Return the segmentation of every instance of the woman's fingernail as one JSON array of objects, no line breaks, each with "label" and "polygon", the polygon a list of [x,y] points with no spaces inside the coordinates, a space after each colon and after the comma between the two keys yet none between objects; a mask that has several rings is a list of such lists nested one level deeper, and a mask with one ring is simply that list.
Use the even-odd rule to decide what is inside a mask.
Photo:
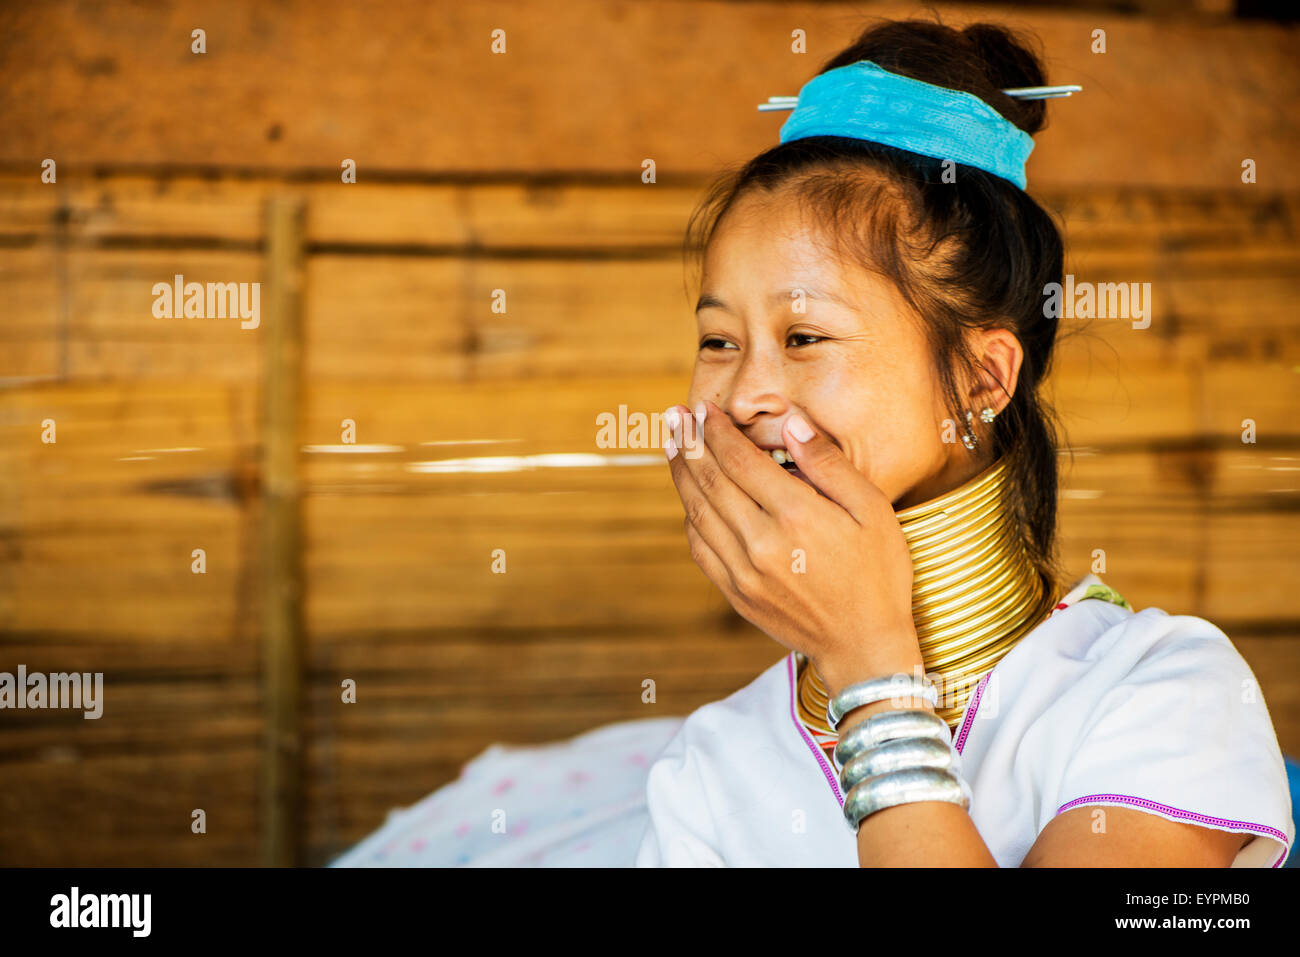
[{"label": "woman's fingernail", "polygon": [[706,404],[702,401],[696,405],[694,414],[698,425],[702,425],[706,419],[707,411]]},{"label": "woman's fingernail", "polygon": [[810,440],[814,437],[814,432],[807,422],[800,415],[794,414],[788,420],[788,427],[791,434],[800,442],[806,442]]},{"label": "woman's fingernail", "polygon": [[678,453],[678,449],[674,440],[669,438],[665,446],[665,450],[667,458],[670,462]]},{"label": "woman's fingernail", "polygon": [[669,430],[675,432],[678,428],[681,422],[681,416],[676,408],[669,408],[663,415],[663,419]]}]

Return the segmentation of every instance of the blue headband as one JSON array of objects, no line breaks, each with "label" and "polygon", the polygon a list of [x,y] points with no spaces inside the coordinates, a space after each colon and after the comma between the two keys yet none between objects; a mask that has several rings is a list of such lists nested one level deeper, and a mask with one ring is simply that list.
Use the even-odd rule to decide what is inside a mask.
[{"label": "blue headband", "polygon": [[780,142],[825,135],[862,139],[985,170],[1026,189],[1024,164],[1034,147],[1033,139],[978,97],[889,72],[866,60],[830,70],[815,77],[801,87],[794,111],[780,129]]}]

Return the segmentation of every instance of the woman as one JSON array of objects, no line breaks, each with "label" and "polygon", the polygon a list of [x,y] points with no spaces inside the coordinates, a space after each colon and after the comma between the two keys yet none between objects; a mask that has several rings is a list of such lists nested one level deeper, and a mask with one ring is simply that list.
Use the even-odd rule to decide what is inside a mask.
[{"label": "woman", "polygon": [[620,723],[544,749],[488,749],[453,783],[397,817],[335,864],[1166,866],[1280,866],[1295,835],[1284,765],[1269,715],[1250,669],[1221,630],[1201,618],[1134,609],[1095,575],[1065,583],[1055,557],[1057,474],[1055,432],[1037,391],[1049,368],[1058,323],[1043,294],[1062,279],[1063,245],[1053,221],[1024,190],[1023,164],[1045,119],[1044,101],[1004,92],[1046,84],[1039,60],[1003,28],[907,22],[871,26],[804,88],[776,146],[718,184],[691,226],[692,247],[704,252],[697,317],[700,345],[688,402],[666,412],[668,466],[684,507],[691,556],[741,615],[792,651],[745,688],[682,719]]}]

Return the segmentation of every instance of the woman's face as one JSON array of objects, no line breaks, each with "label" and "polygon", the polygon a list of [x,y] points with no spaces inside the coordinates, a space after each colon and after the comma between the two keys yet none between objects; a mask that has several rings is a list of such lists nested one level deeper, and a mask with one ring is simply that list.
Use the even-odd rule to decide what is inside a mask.
[{"label": "woman's face", "polygon": [[[785,447],[782,431],[785,419],[797,411],[841,448],[850,461],[900,509],[940,496],[979,472],[985,465],[959,442],[943,442],[943,420],[954,416],[942,406],[938,379],[925,340],[892,282],[861,270],[842,266],[820,245],[791,202],[768,202],[749,195],[733,205],[715,233],[705,256],[697,317],[699,345],[689,397],[691,409],[707,397],[720,407],[752,442],[766,449]],[[797,311],[794,290],[803,290],[803,312]]]}]

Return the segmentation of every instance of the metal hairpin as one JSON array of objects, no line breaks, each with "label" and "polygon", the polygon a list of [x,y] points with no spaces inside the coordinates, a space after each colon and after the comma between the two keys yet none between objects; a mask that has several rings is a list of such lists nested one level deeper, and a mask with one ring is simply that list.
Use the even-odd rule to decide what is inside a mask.
[{"label": "metal hairpin", "polygon": [[[1079,85],[1061,85],[1005,89],[1001,91],[1006,95],[1020,99],[1029,100],[1067,97],[1083,88]],[[758,111],[774,111],[795,109],[798,100],[798,96],[770,96],[767,103],[758,105]]]}]

